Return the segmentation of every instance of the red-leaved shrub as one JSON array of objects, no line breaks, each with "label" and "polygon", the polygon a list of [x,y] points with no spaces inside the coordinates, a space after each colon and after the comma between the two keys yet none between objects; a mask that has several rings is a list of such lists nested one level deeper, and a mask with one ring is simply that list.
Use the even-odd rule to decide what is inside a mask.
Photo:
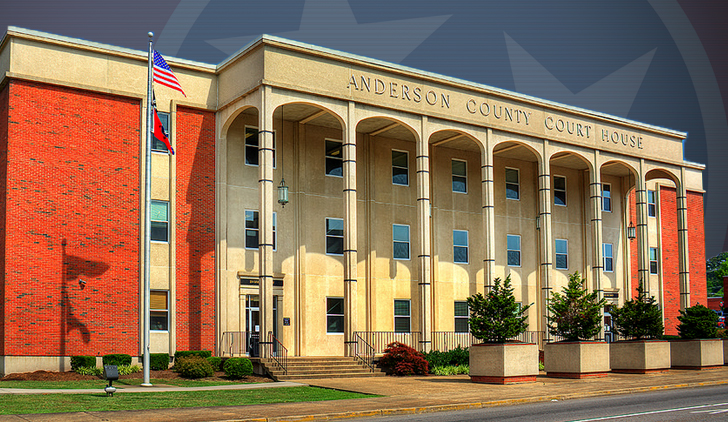
[{"label": "red-leaved shrub", "polygon": [[424,375],[428,373],[428,363],[423,354],[408,346],[399,342],[394,342],[389,344],[384,351],[385,355],[381,358],[380,363],[388,373],[396,375]]}]

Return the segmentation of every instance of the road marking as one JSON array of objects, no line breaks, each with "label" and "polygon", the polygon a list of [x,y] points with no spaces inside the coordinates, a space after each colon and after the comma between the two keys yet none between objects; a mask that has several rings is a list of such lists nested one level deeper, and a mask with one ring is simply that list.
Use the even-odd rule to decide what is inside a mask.
[{"label": "road marking", "polygon": [[[619,415],[596,418],[584,419],[572,421],[570,422],[581,422],[596,421],[616,419],[647,415],[681,411],[699,409],[710,407],[712,407],[728,405],[728,403],[717,403],[719,404],[714,404],[697,406],[693,406],[680,408],[668,409],[653,411]],[[720,412],[728,412],[728,409],[717,411]],[[715,410],[701,411],[704,412],[715,412]],[[693,413],[701,413],[699,412],[690,412]]]}]

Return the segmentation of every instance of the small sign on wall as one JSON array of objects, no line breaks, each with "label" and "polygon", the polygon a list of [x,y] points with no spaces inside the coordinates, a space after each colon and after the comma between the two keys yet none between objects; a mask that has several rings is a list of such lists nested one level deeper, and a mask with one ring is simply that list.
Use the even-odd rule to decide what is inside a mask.
[{"label": "small sign on wall", "polygon": [[283,320],[283,325],[286,326],[290,326],[290,318],[288,317],[284,317]]}]

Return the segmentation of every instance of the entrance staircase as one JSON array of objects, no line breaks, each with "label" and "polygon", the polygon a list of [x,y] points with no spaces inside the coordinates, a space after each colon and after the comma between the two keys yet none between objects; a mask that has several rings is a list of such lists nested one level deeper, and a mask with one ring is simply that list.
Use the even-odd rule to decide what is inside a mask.
[{"label": "entrance staircase", "polygon": [[287,360],[287,373],[277,367],[273,363],[271,359],[260,359],[260,363],[264,366],[266,371],[271,377],[277,381],[294,381],[302,379],[338,378],[351,377],[364,377],[383,376],[386,374],[378,368],[373,372],[364,364],[355,360],[353,357],[289,357]]}]

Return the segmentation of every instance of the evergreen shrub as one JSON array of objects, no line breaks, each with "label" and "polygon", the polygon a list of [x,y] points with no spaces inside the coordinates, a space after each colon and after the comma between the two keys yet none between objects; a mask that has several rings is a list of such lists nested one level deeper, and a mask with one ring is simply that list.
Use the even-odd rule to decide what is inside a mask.
[{"label": "evergreen shrub", "polygon": [[205,358],[211,357],[212,356],[212,352],[208,350],[201,350],[193,351],[195,350],[191,351],[176,351],[174,357],[175,363],[179,358],[189,356],[197,356]]},{"label": "evergreen shrub", "polygon": [[131,365],[132,359],[130,355],[126,354],[106,354],[102,358],[103,365],[115,365],[119,366],[124,365]]},{"label": "evergreen shrub", "polygon": [[627,300],[621,308],[614,308],[611,312],[614,321],[615,329],[619,335],[627,338],[640,339],[652,339],[659,338],[663,335],[664,328],[661,311],[653,296],[647,297],[641,282],[637,288],[638,298]]},{"label": "evergreen shrub", "polygon": [[428,365],[432,373],[432,368],[436,367],[457,366],[469,365],[469,349],[459,346],[454,349],[444,352],[434,350],[423,354],[428,363]]},{"label": "evergreen shrub", "polygon": [[388,374],[401,375],[424,375],[428,373],[428,363],[423,354],[411,347],[399,342],[391,342],[384,351],[384,355],[380,360],[380,365],[385,369]]},{"label": "evergreen shrub", "polygon": [[717,327],[718,315],[712,310],[699,304],[680,311],[678,330],[679,335],[683,339],[705,339],[717,337]]},{"label": "evergreen shrub", "polygon": [[511,286],[510,274],[502,283],[500,278],[494,279],[494,287],[485,295],[479,293],[467,299],[467,303],[470,310],[469,327],[473,336],[485,342],[502,343],[525,332],[528,326],[524,313],[529,309],[531,305],[520,307],[513,294],[514,290]]},{"label": "evergreen shrub", "polygon": [[96,357],[83,355],[76,356],[71,356],[70,361],[72,371],[78,372],[77,370],[80,368],[92,368],[96,367]]},{"label": "evergreen shrub", "polygon": [[165,353],[150,353],[150,370],[167,370],[169,367],[169,354]]},{"label": "evergreen shrub", "polygon": [[222,358],[220,357],[212,356],[207,358],[207,359],[210,363],[215,371],[220,371],[222,366]]},{"label": "evergreen shrub", "polygon": [[547,306],[550,314],[548,318],[548,327],[550,334],[563,337],[567,341],[587,340],[599,334],[601,327],[601,311],[606,303],[605,299],[598,300],[597,292],[588,293],[587,289],[582,286],[586,283],[577,272],[569,276],[568,286],[564,288],[562,293],[554,292]]},{"label": "evergreen shrub", "polygon": [[180,357],[175,363],[175,371],[177,372],[182,376],[186,378],[198,379],[199,378],[210,377],[214,375],[214,369],[207,359],[199,356],[191,355]]},{"label": "evergreen shrub", "polygon": [[252,363],[249,358],[238,357],[236,358],[230,358],[225,361],[223,365],[223,369],[227,377],[233,379],[239,379],[244,377],[253,373],[253,368]]}]

